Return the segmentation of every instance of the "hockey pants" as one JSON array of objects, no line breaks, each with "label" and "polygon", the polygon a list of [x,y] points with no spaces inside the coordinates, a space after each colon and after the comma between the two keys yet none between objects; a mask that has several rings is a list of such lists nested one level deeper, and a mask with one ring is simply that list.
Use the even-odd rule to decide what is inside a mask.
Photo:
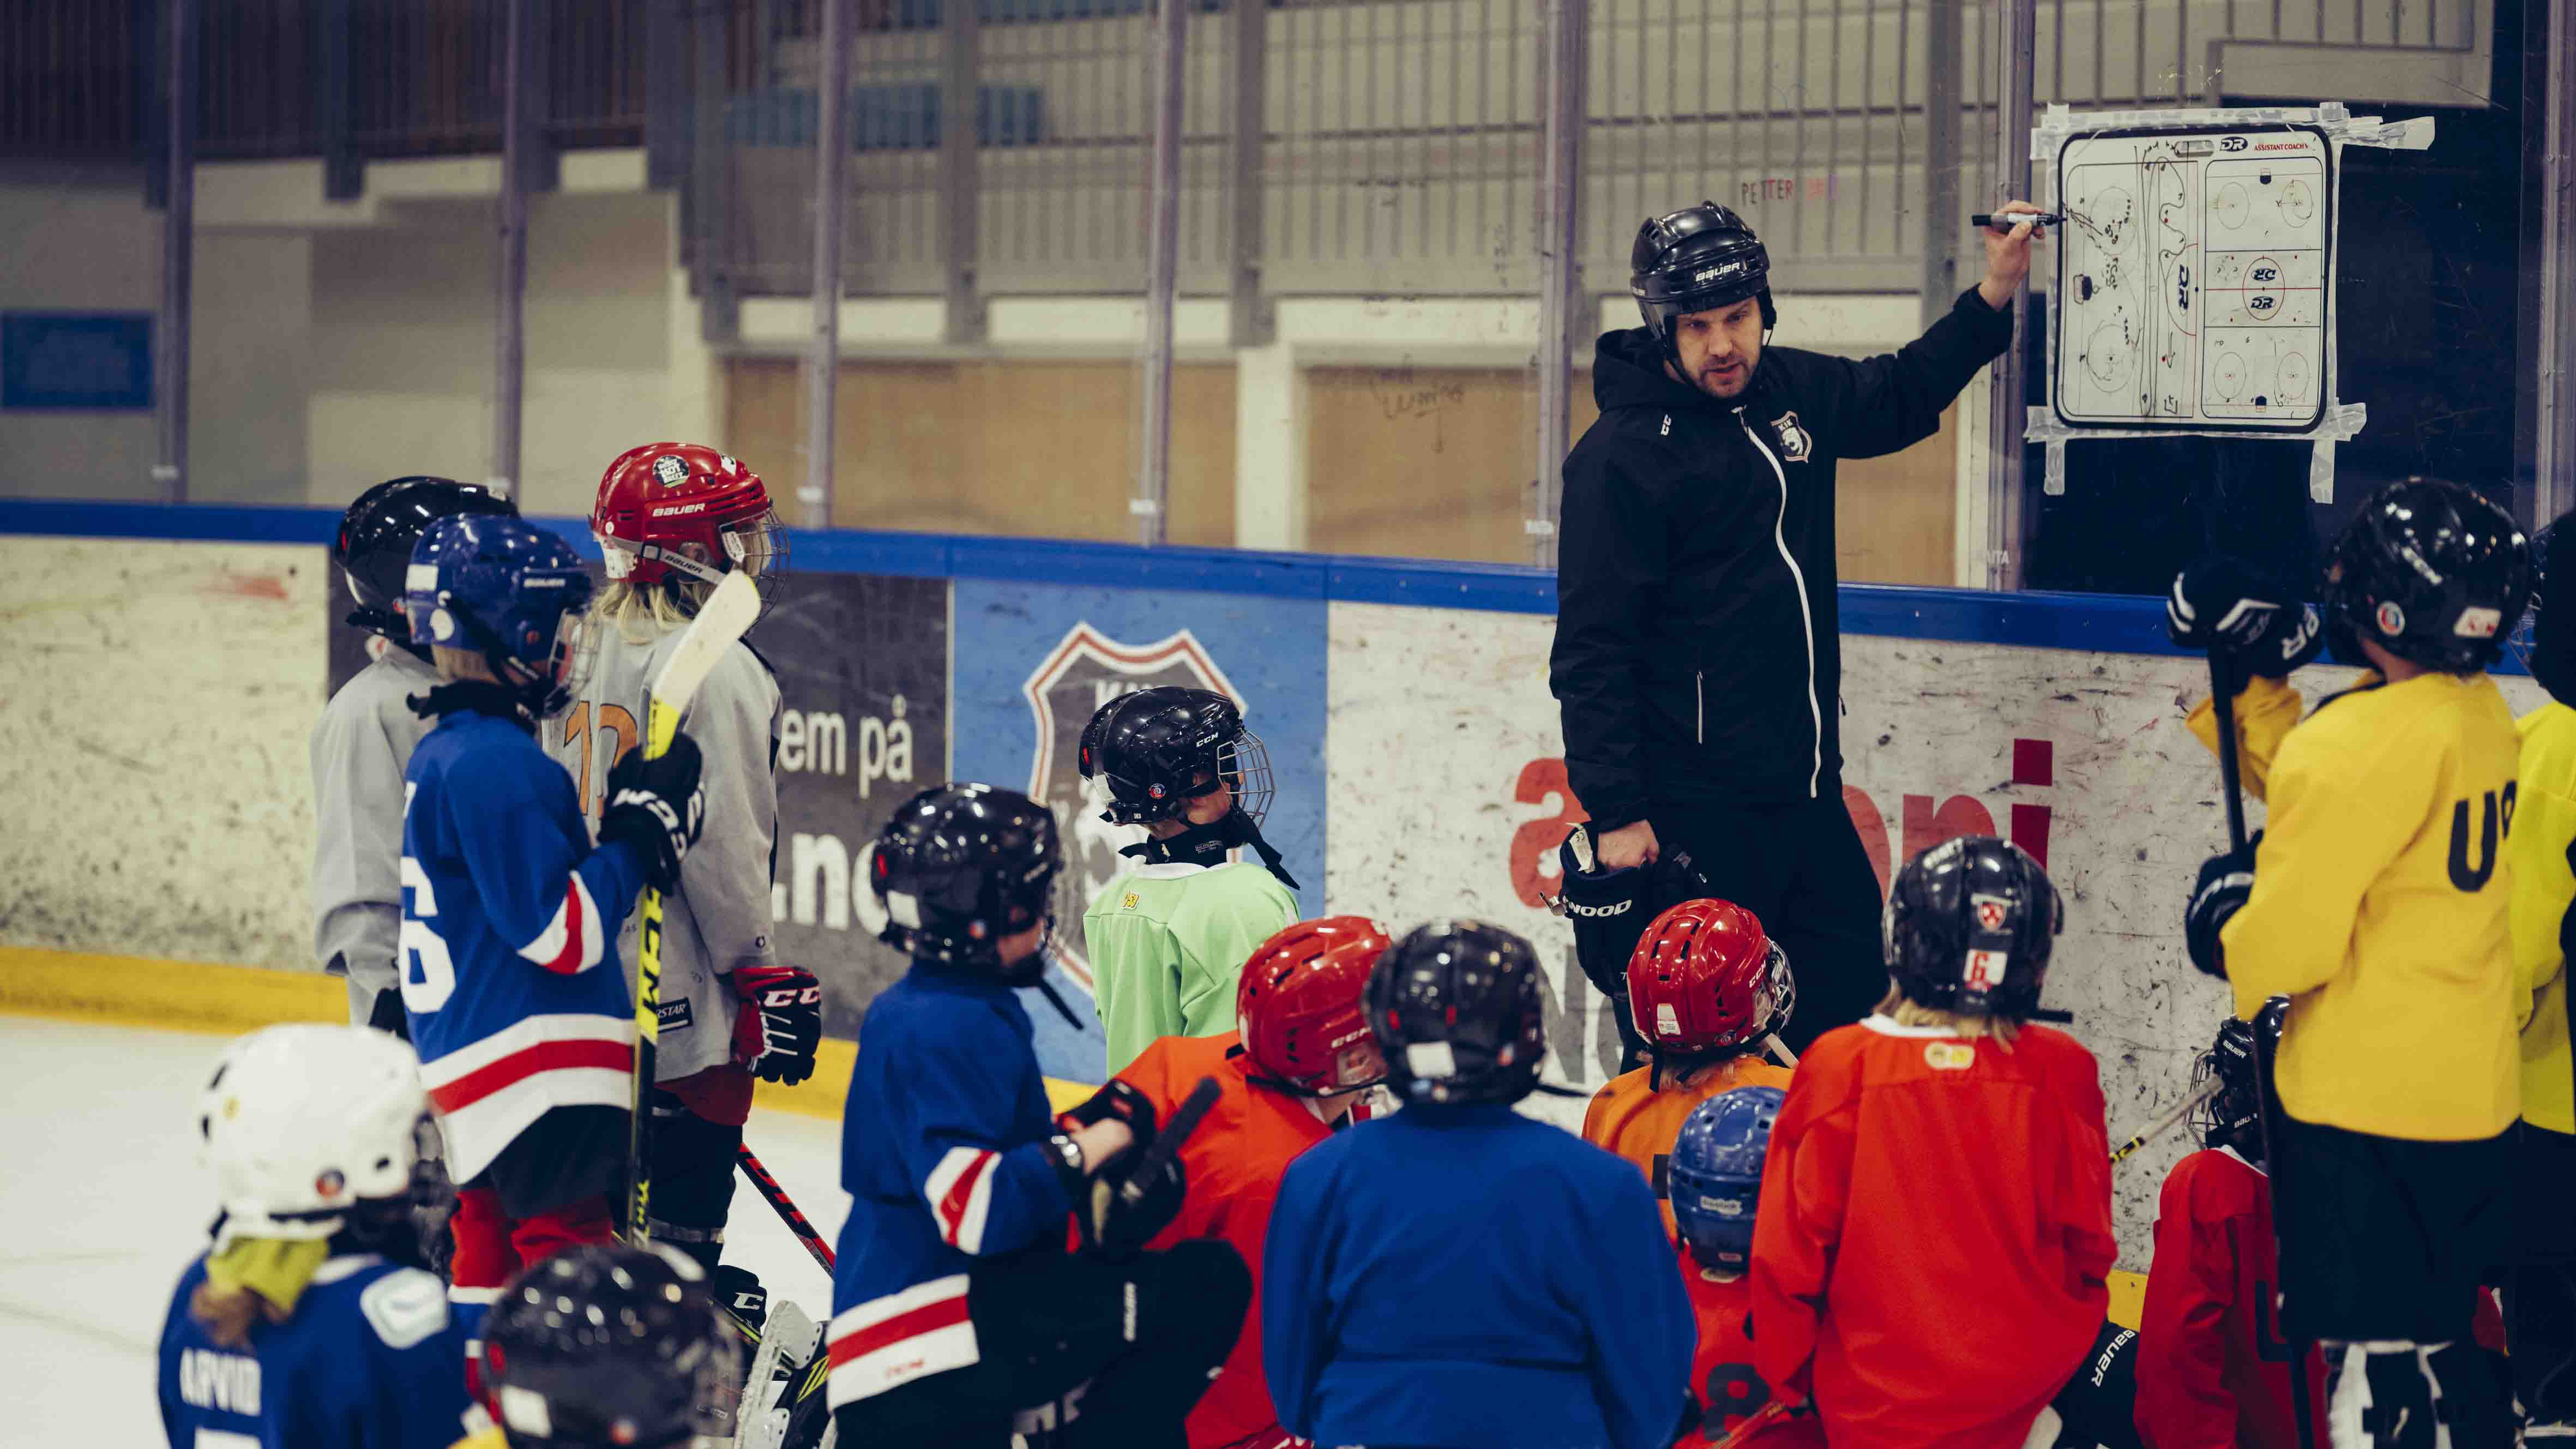
[{"label": "hockey pants", "polygon": [[610,1199],[622,1176],[629,1113],[619,1107],[584,1106],[552,1108],[519,1134],[479,1176],[461,1188],[450,1226],[455,1247],[451,1292],[461,1301],[489,1301],[516,1270],[572,1244],[613,1240]]},{"label": "hockey pants", "polygon": [[967,1306],[979,1349],[978,1363],[922,1377],[834,1410],[838,1443],[870,1449],[1008,1449],[1015,1431],[1057,1449],[1185,1449],[1184,1421],[1233,1347],[1252,1293],[1249,1272],[1231,1245],[1203,1239],[1123,1261],[1035,1252],[977,1265],[971,1272]]},{"label": "hockey pants", "polygon": [[[713,1272],[722,1253],[735,1182],[737,1155],[745,1137],[742,1124],[713,1121],[667,1089],[657,1089],[652,1098],[650,1238],[691,1256],[705,1270]],[[739,1068],[717,1068],[720,1072],[739,1073]]]}]

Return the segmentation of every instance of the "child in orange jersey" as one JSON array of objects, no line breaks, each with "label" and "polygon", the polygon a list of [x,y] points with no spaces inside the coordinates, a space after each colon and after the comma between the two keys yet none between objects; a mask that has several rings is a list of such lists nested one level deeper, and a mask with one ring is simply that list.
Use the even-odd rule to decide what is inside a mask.
[{"label": "child in orange jersey", "polygon": [[1883,920],[1893,990],[1870,1019],[1826,1033],[1803,1056],[1772,1135],[1750,1260],[1756,1368],[1777,1393],[1812,1397],[1834,1449],[2016,1449],[2092,1347],[2107,1309],[2106,1275],[2114,1260],[2107,1146],[2097,1068],[2088,1051],[2064,1033],[2029,1024],[2063,912],[2058,894],[2034,859],[2001,840],[1970,836],[1931,847],[1897,874]]},{"label": "child in orange jersey", "polygon": [[1664,1171],[1667,1155],[1684,1120],[1701,1101],[1729,1089],[1751,1085],[1788,1086],[1790,1071],[1762,1060],[1760,1051],[1790,1014],[1796,994],[1785,955],[1750,911],[1723,900],[1698,899],[1669,908],[1647,926],[1627,966],[1627,990],[1636,1029],[1646,1043],[1649,1064],[1615,1078],[1597,1093],[1585,1115],[1583,1138],[1635,1162],[1648,1176],[1669,1228],[1675,1223]]},{"label": "child in orange jersey", "polygon": [[[1361,996],[1371,968],[1391,942],[1381,927],[1364,917],[1338,916],[1294,924],[1263,943],[1245,962],[1236,988],[1240,1029],[1211,1037],[1169,1036],[1156,1040],[1117,1075],[1152,1101],[1157,1119],[1167,1121],[1202,1078],[1214,1077],[1224,1094],[1180,1152],[1188,1191],[1178,1215],[1147,1247],[1158,1250],[1189,1239],[1223,1238],[1255,1266],[1262,1262],[1271,1210],[1283,1173],[1294,1158],[1353,1118],[1367,1116],[1362,1100],[1385,1075],[1385,1062],[1365,1019]],[[1279,1428],[1263,1369],[1257,1269],[1253,1305],[1231,1354],[1186,1422],[1189,1449],[1273,1449],[1297,1442]]]},{"label": "child in orange jersey", "polygon": [[1824,1449],[1824,1433],[1810,1405],[1799,1395],[1779,1396],[1754,1365],[1751,1290],[1746,1278],[1766,1152],[1785,1093],[1778,1086],[1760,1085],[1714,1094],[1691,1107],[1670,1149],[1670,1210],[1676,1221],[1684,1282],[1698,1323],[1698,1346],[1690,1381],[1695,1414],[1685,1423],[1674,1449],[1705,1449],[1763,1417],[1768,1422],[1747,1432],[1744,1449]]}]

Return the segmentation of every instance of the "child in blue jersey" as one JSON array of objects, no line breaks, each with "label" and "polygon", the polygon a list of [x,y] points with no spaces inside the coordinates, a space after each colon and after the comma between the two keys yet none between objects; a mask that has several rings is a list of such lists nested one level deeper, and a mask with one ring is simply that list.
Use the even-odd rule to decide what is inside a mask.
[{"label": "child in blue jersey", "polygon": [[537,744],[535,725],[568,702],[590,581],[568,543],[515,517],[469,516],[441,520],[423,533],[407,575],[409,625],[447,682],[414,700],[415,710],[440,721],[416,749],[406,775],[401,996],[459,1192],[452,1281],[459,1300],[487,1302],[513,1271],[566,1245],[611,1238],[610,1197],[624,1176],[635,1049],[631,999],[613,947],[619,925],[647,882],[668,890],[699,825],[697,748],[682,734],[658,761],[633,752],[614,770],[595,848],[568,775]]},{"label": "child in blue jersey", "polygon": [[1686,1412],[1697,1325],[1646,1177],[1626,1161],[1511,1108],[1536,1088],[1544,1049],[1537,959],[1527,941],[1490,924],[1443,920],[1417,928],[1379,958],[1364,999],[1403,1111],[1354,1126],[1311,1148],[1287,1168],[1272,1215],[1263,1272],[1265,1369],[1282,1428],[1318,1444],[1403,1449],[1665,1449]]},{"label": "child in blue jersey", "polygon": [[466,1343],[474,1310],[452,1310],[427,1261],[415,1222],[417,1145],[428,1114],[412,1051],[392,1035],[357,1027],[304,1024],[266,1028],[227,1049],[199,1102],[199,1124],[223,1211],[213,1244],[181,1277],[159,1345],[159,1404],[171,1449],[233,1443],[273,1449],[443,1449],[467,1427]]},{"label": "child in blue jersey", "polygon": [[[978,784],[927,790],[900,808],[860,860],[864,903],[886,940],[913,956],[912,970],[869,1005],[845,1114],[843,1182],[854,1198],[839,1246],[828,1347],[828,1405],[841,1444],[1005,1449],[1013,1432],[1057,1428],[1059,1448],[1181,1449],[1184,1419],[1231,1348],[1251,1293],[1248,1271],[1226,1243],[1193,1241],[1162,1254],[1135,1251],[1178,1211],[1184,1187],[1176,1155],[1146,1181],[1135,1178],[1155,1130],[1152,1108],[1139,1093],[1116,1082],[1057,1124],[1051,1113],[1017,990],[1043,972],[1052,884],[1064,861],[1054,818],[1024,796]],[[1078,1218],[1083,1250],[1066,1253],[1069,1216]],[[812,1410],[797,1416],[819,1433]]]}]

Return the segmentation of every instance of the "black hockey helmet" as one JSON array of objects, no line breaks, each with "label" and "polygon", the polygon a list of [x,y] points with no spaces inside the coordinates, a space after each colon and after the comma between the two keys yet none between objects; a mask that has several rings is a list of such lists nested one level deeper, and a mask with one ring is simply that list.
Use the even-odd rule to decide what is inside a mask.
[{"label": "black hockey helmet", "polygon": [[483,1325],[482,1381],[496,1419],[513,1449],[652,1449],[729,1436],[740,1375],[739,1355],[695,1264],[673,1253],[612,1242],[577,1245],[523,1269],[501,1292]]},{"label": "black hockey helmet", "polygon": [[1928,1008],[2021,1019],[2035,1011],[2054,940],[2063,928],[2062,899],[2038,862],[2016,845],[1992,837],[1962,836],[1934,845],[1905,864],[1892,883],[1883,916],[1883,938],[1888,969],[1907,999]]},{"label": "black hockey helmet", "polygon": [[2329,639],[2341,663],[2368,665],[2355,640],[2365,636],[2391,654],[2432,670],[2473,673],[2494,662],[2529,600],[2531,577],[2528,544],[2505,511],[2463,484],[2441,479],[2412,477],[2385,485],[2366,500],[2332,546],[2324,592]]},{"label": "black hockey helmet", "polygon": [[1100,818],[1114,824],[1143,824],[1180,817],[1190,799],[1206,794],[1220,781],[1234,791],[1238,809],[1257,825],[1263,819],[1274,792],[1265,746],[1244,726],[1241,708],[1224,694],[1204,689],[1160,685],[1122,695],[1100,706],[1086,727],[1079,745],[1079,773],[1084,780],[1104,779],[1110,802]]},{"label": "black hockey helmet", "polygon": [[1047,809],[1017,792],[982,784],[951,783],[924,790],[897,808],[874,842],[861,853],[861,877],[875,901],[863,904],[863,915],[884,941],[918,960],[985,969],[1013,985],[1030,985],[1043,974],[1047,954],[1043,947],[1021,962],[1003,962],[996,951],[1000,939],[1052,920],[1052,885],[1065,860],[1055,819]]},{"label": "black hockey helmet", "polygon": [[2195,1093],[2214,1080],[2217,1088],[2193,1109],[2192,1130],[2206,1149],[2231,1148],[2250,1161],[2261,1163],[2264,1155],[2261,1125],[2262,1101],[2253,1025],[2231,1015],[2221,1025],[2211,1047],[2196,1060],[2191,1084]]},{"label": "black hockey helmet", "polygon": [[1641,227],[1632,248],[1630,287],[1648,330],[1671,353],[1675,347],[1672,323],[1677,317],[1732,304],[1747,297],[1758,297],[1764,330],[1776,327],[1777,315],[1768,284],[1768,252],[1739,214],[1711,200],[1700,204],[1648,220]]},{"label": "black hockey helmet", "polygon": [[1387,1064],[1386,1086],[1408,1102],[1512,1104],[1536,1088],[1545,1047],[1538,958],[1528,941],[1498,926],[1469,920],[1438,920],[1415,928],[1381,954],[1366,984],[1363,1003]]},{"label": "black hockey helmet", "polygon": [[417,541],[431,521],[464,514],[516,515],[516,505],[507,497],[482,486],[434,476],[416,475],[391,479],[367,489],[347,508],[330,550],[330,559],[344,570],[350,592],[358,607],[345,622],[406,645],[412,637],[403,610],[407,570]]}]

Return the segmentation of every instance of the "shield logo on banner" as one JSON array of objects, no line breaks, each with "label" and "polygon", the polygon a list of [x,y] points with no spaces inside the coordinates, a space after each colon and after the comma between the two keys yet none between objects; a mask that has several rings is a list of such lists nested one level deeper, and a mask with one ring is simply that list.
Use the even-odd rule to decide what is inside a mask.
[{"label": "shield logo on banner", "polygon": [[1070,974],[1089,988],[1092,976],[1081,920],[1093,897],[1134,862],[1117,851],[1146,837],[1142,827],[1112,825],[1098,818],[1106,805],[1105,785],[1088,785],[1080,778],[1078,757],[1081,734],[1098,707],[1117,696],[1153,686],[1208,688],[1244,703],[1207,650],[1186,629],[1149,644],[1128,645],[1106,637],[1086,622],[1075,624],[1022,687],[1033,711],[1036,743],[1028,793],[1056,815],[1067,847],[1067,866],[1056,886],[1056,956]]}]

